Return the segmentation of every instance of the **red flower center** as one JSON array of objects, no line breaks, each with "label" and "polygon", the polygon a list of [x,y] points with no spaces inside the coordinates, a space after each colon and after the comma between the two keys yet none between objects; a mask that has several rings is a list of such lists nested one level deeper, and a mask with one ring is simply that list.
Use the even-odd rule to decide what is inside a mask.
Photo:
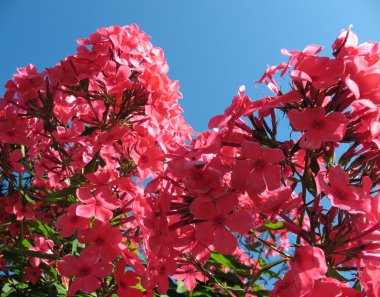
[{"label": "red flower center", "polygon": [[265,165],[265,163],[260,159],[261,160],[257,160],[254,165],[256,170],[257,168],[258,170],[262,169]]},{"label": "red flower center", "polygon": [[314,121],[312,126],[313,126],[314,129],[318,129],[318,130],[323,128],[324,126],[324,121],[322,120],[318,120],[320,119]]},{"label": "red flower center", "polygon": [[225,225],[224,222],[224,217],[220,216],[219,216],[215,218],[215,223],[218,225]]},{"label": "red flower center", "polygon": [[81,277],[88,276],[90,273],[90,268],[86,267],[82,267],[79,272],[79,276],[83,276]]},{"label": "red flower center", "polygon": [[105,243],[105,239],[103,237],[99,237],[95,239],[95,244],[98,245],[103,245]]},{"label": "red flower center", "polygon": [[10,130],[6,132],[7,135],[11,137],[14,137],[15,135],[14,131]]}]

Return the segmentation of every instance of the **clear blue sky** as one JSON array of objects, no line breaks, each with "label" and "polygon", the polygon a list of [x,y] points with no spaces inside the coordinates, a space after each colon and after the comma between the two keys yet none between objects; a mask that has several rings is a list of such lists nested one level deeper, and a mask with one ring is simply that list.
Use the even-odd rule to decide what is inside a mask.
[{"label": "clear blue sky", "polygon": [[326,45],[324,53],[330,54],[330,45],[342,28],[347,28],[351,23],[361,42],[367,40],[380,41],[380,1],[376,0],[295,1],[215,0],[155,0],[147,1],[111,0],[107,1],[85,0],[44,1],[40,0],[0,0],[0,90],[2,95],[4,90],[3,86],[17,68],[33,63],[41,70],[46,66],[51,66],[61,59],[75,51],[77,38],[85,37],[100,27],[136,23],[151,37],[153,44],[163,48],[170,68],[169,75],[171,79],[179,80],[184,98],[181,103],[185,111],[185,118],[198,131],[206,129],[209,117],[223,112],[241,84],[246,85],[247,91],[252,99],[261,97],[265,93],[265,88],[258,88],[252,83],[262,75],[267,65],[273,65],[286,60],[280,53],[280,48],[299,49],[310,43]]}]

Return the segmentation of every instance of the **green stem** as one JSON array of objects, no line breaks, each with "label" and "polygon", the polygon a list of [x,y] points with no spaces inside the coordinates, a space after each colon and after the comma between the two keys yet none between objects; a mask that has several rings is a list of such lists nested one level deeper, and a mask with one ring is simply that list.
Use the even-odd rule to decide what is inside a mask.
[{"label": "green stem", "polygon": [[261,275],[263,273],[268,270],[269,270],[274,267],[278,265],[287,261],[289,260],[286,258],[282,258],[268,264],[260,269],[254,277],[250,283],[254,283]]},{"label": "green stem", "polygon": [[[304,205],[306,204],[306,192],[307,188],[306,185],[306,181],[309,169],[309,152],[310,151],[306,150],[305,161],[305,166],[303,175],[301,180],[302,182],[302,197]],[[302,231],[302,227],[304,218],[304,210],[303,210],[300,216],[299,225]],[[298,233],[296,242],[298,246],[299,245],[301,240],[301,237]]]},{"label": "green stem", "polygon": [[267,246],[271,249],[277,252],[283,256],[288,259],[289,259],[293,258],[289,255],[280,250],[275,246],[270,243],[269,243],[262,239],[258,236],[252,231],[248,231],[250,232],[248,234],[254,237],[262,243]]},{"label": "green stem", "polygon": [[212,274],[201,265],[194,259],[191,256],[187,255],[183,255],[185,258],[189,260],[191,264],[195,266],[197,269],[197,270],[201,272],[211,280],[220,288],[229,296],[233,297],[234,296],[225,285],[224,285]]},{"label": "green stem", "polygon": [[1,254],[9,254],[26,256],[33,257],[43,258],[47,259],[56,260],[60,259],[59,257],[54,254],[50,254],[34,251],[30,250],[26,250],[14,248],[15,249],[9,250],[2,250],[0,253]]}]

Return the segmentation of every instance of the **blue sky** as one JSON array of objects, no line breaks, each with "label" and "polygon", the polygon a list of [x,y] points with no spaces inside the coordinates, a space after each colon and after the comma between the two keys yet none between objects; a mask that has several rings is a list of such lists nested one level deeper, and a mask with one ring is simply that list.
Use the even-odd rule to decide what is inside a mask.
[{"label": "blue sky", "polygon": [[[341,30],[353,24],[353,31],[357,33],[361,42],[367,40],[380,41],[380,0],[356,1],[352,0],[320,1],[305,1],[205,0],[201,1],[169,0],[156,1],[137,0],[133,1],[123,0],[100,1],[94,0],[72,0],[58,1],[26,0],[10,1],[2,0],[0,4],[0,90],[2,95],[4,90],[3,86],[17,68],[33,63],[41,70],[46,66],[51,66],[67,55],[74,53],[76,46],[75,39],[87,36],[98,28],[111,25],[125,25],[136,23],[151,37],[153,44],[164,49],[170,69],[169,75],[171,79],[179,80],[184,98],[181,103],[185,112],[185,119],[198,131],[206,130],[208,121],[213,115],[222,113],[236,93],[239,85],[244,84],[251,99],[257,99],[266,94],[266,89],[253,84],[262,74],[268,65],[274,65],[287,59],[280,54],[281,47],[292,49],[302,49],[309,43],[326,45],[324,53],[331,54],[330,45]],[[285,79],[279,84],[286,85]]]}]

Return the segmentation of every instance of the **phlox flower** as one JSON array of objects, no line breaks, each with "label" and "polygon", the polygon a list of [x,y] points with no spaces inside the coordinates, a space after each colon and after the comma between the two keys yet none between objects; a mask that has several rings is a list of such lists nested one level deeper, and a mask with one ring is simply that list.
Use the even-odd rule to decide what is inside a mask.
[{"label": "phlox flower", "polygon": [[213,199],[210,195],[202,195],[197,197],[192,203],[190,208],[195,218],[202,221],[196,225],[196,238],[200,241],[206,244],[213,244],[216,251],[225,254],[230,254],[237,248],[237,240],[231,231],[243,233],[248,231],[251,227],[252,221],[250,216],[245,210],[240,210],[232,212],[237,205],[237,196],[233,193],[225,193],[217,196]]},{"label": "phlox flower", "polygon": [[110,275],[113,268],[111,264],[104,262],[98,262],[99,258],[99,254],[93,251],[83,250],[78,258],[72,255],[67,255],[57,264],[58,271],[61,275],[69,277],[76,276],[74,280],[71,284],[68,291],[68,296],[74,296],[77,291],[81,291],[88,294],[93,292],[99,287],[101,283],[100,278],[104,278]]},{"label": "phlox flower", "polygon": [[[54,242],[41,236],[42,237],[38,237],[34,238],[34,246],[29,248],[30,252],[31,251],[39,252],[49,254],[53,254],[52,250],[54,246]],[[38,267],[42,261],[45,263],[48,261],[44,260],[40,260],[42,259],[39,257],[33,257],[29,260],[32,267]]]},{"label": "phlox flower", "polygon": [[241,144],[241,153],[236,163],[231,177],[232,185],[238,189],[251,195],[257,194],[262,192],[266,189],[271,190],[275,190],[281,186],[281,167],[278,163],[285,160],[285,157],[281,149],[262,148],[258,142],[248,141],[243,141]]},{"label": "phlox flower", "polygon": [[58,230],[59,228],[59,234],[63,237],[68,237],[74,234],[76,230],[82,230],[88,228],[90,222],[89,218],[85,218],[77,215],[76,213],[76,209],[78,205],[79,204],[71,204],[65,213],[58,218],[55,225]]},{"label": "phlox flower", "polygon": [[198,271],[194,266],[190,265],[185,265],[177,269],[176,273],[172,277],[175,279],[183,281],[184,284],[187,289],[191,292],[194,290],[197,284],[196,281],[198,280],[203,282],[207,281],[208,278]]},{"label": "phlox flower", "polygon": [[109,188],[106,191],[102,186],[102,191],[98,192],[97,191],[93,192],[89,189],[85,187],[77,189],[76,193],[79,200],[85,204],[76,206],[76,215],[86,218],[90,218],[93,216],[97,219],[103,222],[108,221],[113,217],[113,211],[121,206],[121,201],[115,196],[114,196]]},{"label": "phlox flower", "polygon": [[139,281],[134,272],[130,270],[125,270],[125,263],[122,261],[118,261],[116,265],[114,276],[118,286],[117,292],[118,296],[123,297],[142,297],[143,293],[138,289],[134,288],[132,288],[132,286],[136,286],[139,282]]},{"label": "phlox flower", "polygon": [[287,113],[292,126],[295,131],[304,131],[299,141],[300,147],[308,149],[316,149],[326,142],[330,141],[335,142],[342,140],[345,134],[346,128],[348,121],[344,114],[337,112],[333,112],[326,116],[326,112],[324,108],[320,106],[312,108],[306,108],[300,111],[293,109]]},{"label": "phlox flower", "polygon": [[112,226],[107,222],[102,222],[98,220],[94,220],[92,228],[81,230],[78,235],[79,242],[90,245],[86,246],[85,250],[92,250],[99,254],[99,255],[102,260],[113,261],[117,255],[121,254],[121,250],[118,246],[122,241],[122,235],[121,231],[117,228]]},{"label": "phlox flower", "polygon": [[364,192],[362,188],[350,185],[349,176],[345,170],[338,166],[333,166],[329,171],[327,177],[328,179],[328,183],[324,181],[322,173],[318,177],[318,181],[321,188],[325,193],[331,202],[333,206],[349,211],[351,213],[366,213],[370,211],[370,201],[368,196]]}]

